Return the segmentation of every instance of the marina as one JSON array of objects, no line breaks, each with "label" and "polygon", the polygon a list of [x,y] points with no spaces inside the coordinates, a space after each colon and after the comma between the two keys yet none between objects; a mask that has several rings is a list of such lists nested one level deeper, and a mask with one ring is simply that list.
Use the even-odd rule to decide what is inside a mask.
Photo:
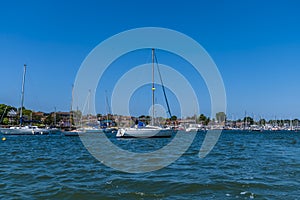
[{"label": "marina", "polygon": [[299,89],[300,59],[300,1],[202,1],[102,1],[2,1],[0,8],[0,74],[0,200],[27,200],[70,200],[246,200],[295,200],[300,199],[300,97]]}]

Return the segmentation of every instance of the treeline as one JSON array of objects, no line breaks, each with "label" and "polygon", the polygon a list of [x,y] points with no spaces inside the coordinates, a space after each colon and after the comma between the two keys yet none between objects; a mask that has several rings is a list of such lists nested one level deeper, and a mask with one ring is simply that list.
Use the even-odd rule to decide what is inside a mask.
[{"label": "treeline", "polygon": [[283,126],[287,124],[294,126],[296,126],[300,125],[300,120],[296,118],[297,119],[273,119],[267,120],[263,118],[258,119],[260,120],[255,121],[252,117],[248,116],[245,117],[240,119],[232,120],[234,119],[229,119],[225,113],[223,112],[218,112],[217,114],[216,112],[215,118],[211,118],[203,114],[198,115],[200,116],[194,116],[188,117],[185,119],[194,120],[197,124],[207,125],[211,123],[222,123],[226,124],[231,123],[237,124],[235,123],[240,123],[248,125],[264,125],[268,124],[272,125]]},{"label": "treeline", "polygon": [[244,117],[245,118],[235,120],[227,118],[226,114],[223,112],[219,112],[215,114],[217,115],[211,121],[209,117],[208,117],[203,114],[202,114],[196,119],[198,120],[197,123],[202,123],[200,124],[206,125],[211,122],[220,123],[241,123],[249,125],[264,125],[269,124],[273,125],[284,126],[285,124],[289,124],[295,126],[296,126],[300,125],[300,120],[298,119],[273,119],[267,120],[263,118],[258,119],[260,120],[255,121],[252,117],[248,116]]},{"label": "treeline", "polygon": [[[22,109],[23,122],[26,124],[26,123],[30,123],[34,125],[45,125],[43,124],[51,125],[53,122],[53,118],[50,113],[36,112],[32,111],[34,110],[26,109],[24,106]],[[20,108],[17,108],[9,105],[1,104],[0,105],[0,124],[3,125],[18,125],[20,122]]]},{"label": "treeline", "polygon": [[[200,114],[199,116],[193,115],[195,116],[188,117],[184,120],[194,121],[193,122],[204,125],[208,125],[213,123],[224,124],[236,124],[240,123],[248,125],[264,125],[268,124],[280,126],[283,126],[287,124],[294,126],[300,125],[299,119],[273,119],[267,120],[262,118],[256,121],[251,117],[247,116],[241,119],[234,120],[232,119],[228,119],[226,114],[223,112],[218,112],[212,119],[204,114]],[[40,112],[35,112],[29,109],[23,108],[23,122],[38,125],[40,126],[45,125],[64,126],[69,126],[70,122],[70,117],[69,112],[48,113]],[[20,120],[19,113],[20,115],[20,109],[9,105],[0,104],[0,125],[15,125],[19,124]],[[159,122],[168,123],[173,123],[184,119],[180,119],[175,115],[170,118],[165,119],[160,117],[156,118]],[[105,115],[97,114],[97,118],[99,121],[108,120],[114,120],[114,115],[109,114]],[[144,122],[145,124],[149,124],[151,120],[152,120],[150,116],[142,115],[138,117],[132,117],[133,120],[137,119]],[[81,116],[81,113],[77,114],[81,111],[72,111],[72,116]],[[71,120],[72,125],[74,125],[74,119]]]}]

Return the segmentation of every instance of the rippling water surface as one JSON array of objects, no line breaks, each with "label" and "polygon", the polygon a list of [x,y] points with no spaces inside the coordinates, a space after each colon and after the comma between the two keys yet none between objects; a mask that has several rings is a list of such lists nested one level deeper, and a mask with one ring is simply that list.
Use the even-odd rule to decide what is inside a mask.
[{"label": "rippling water surface", "polygon": [[[198,133],[193,143],[186,153],[175,162],[167,167],[153,172],[133,174],[117,171],[104,165],[96,159],[86,150],[79,137],[66,137],[61,135],[41,136],[6,136],[6,141],[0,141],[0,156],[1,160],[0,171],[0,199],[300,199],[300,132],[273,132],[257,133],[224,131],[212,152],[201,160],[198,155],[205,133]],[[149,152],[160,148],[169,143],[171,139],[132,139],[122,140],[111,137],[113,143],[132,152]],[[187,137],[193,137],[188,133],[179,133],[178,137],[182,137],[182,142]]]}]

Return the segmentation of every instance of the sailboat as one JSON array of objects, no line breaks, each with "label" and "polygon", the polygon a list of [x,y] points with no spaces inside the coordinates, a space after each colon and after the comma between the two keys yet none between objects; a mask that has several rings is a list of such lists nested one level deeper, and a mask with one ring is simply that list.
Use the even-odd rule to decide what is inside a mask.
[{"label": "sailboat", "polygon": [[[116,137],[123,138],[167,138],[171,137],[173,132],[175,131],[170,128],[164,128],[159,126],[155,126],[154,123],[154,115],[155,111],[154,102],[154,94],[155,90],[154,81],[154,59],[155,53],[153,48],[152,51],[152,100],[152,116],[151,125],[146,125],[141,122],[136,121],[135,125],[133,127],[127,128],[123,128],[119,129],[116,135]],[[165,95],[165,90],[164,93]]]},{"label": "sailboat", "polygon": [[[83,122],[82,116],[81,115],[80,123],[80,127],[78,127],[74,130],[73,131],[71,126],[72,122],[72,118],[71,115],[72,111],[73,95],[73,87],[72,89],[72,100],[71,104],[70,121],[70,131],[64,131],[64,135],[67,136],[79,136],[80,134],[89,133],[104,133],[104,129],[99,128],[95,126],[91,126],[90,123],[90,114],[87,114],[87,123],[86,121],[84,125]],[[88,109],[88,113],[89,112],[91,93],[91,91],[89,90],[86,102],[84,103],[87,104]],[[84,105],[84,109],[85,107],[87,105]]]},{"label": "sailboat", "polygon": [[22,84],[22,92],[21,99],[20,118],[20,122],[19,126],[9,127],[11,128],[6,129],[2,129],[3,134],[10,135],[46,135],[50,133],[51,132],[47,129],[42,129],[35,126],[27,125],[29,126],[23,126],[23,110],[25,85],[26,69],[27,64],[24,64],[24,68]]}]

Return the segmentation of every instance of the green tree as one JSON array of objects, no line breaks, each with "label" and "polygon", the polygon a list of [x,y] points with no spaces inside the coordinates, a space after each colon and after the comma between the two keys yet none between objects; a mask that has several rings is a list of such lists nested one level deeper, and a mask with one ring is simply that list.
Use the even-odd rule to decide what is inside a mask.
[{"label": "green tree", "polygon": [[199,121],[204,121],[208,118],[203,114],[201,114],[199,117]]},{"label": "green tree", "polygon": [[296,119],[292,120],[293,127],[294,126],[298,126],[300,123],[299,124],[299,119]]},{"label": "green tree", "polygon": [[266,124],[266,120],[264,119],[260,119],[259,122],[260,125],[265,125]]},{"label": "green tree", "polygon": [[205,124],[206,120],[207,122],[207,117],[203,114],[201,114],[198,119],[200,120],[198,121],[202,124]]},{"label": "green tree", "polygon": [[174,116],[171,116],[170,120],[172,121],[176,121],[177,120],[177,116],[173,115]]},{"label": "green tree", "polygon": [[219,112],[217,113],[216,114],[216,118],[219,123],[221,122],[225,122],[226,118],[226,114],[223,112]]},{"label": "green tree", "polygon": [[18,110],[14,107],[8,105],[2,104],[0,104],[0,125],[2,122],[1,120],[4,120],[4,117],[8,117],[9,119],[8,113],[12,110],[16,111]]},{"label": "green tree", "polygon": [[252,118],[248,116],[246,117],[244,117],[243,122],[246,123],[247,122],[246,126],[248,124],[253,125],[254,123],[254,122],[253,118]]},{"label": "green tree", "polygon": [[151,117],[149,116],[145,116],[147,126],[150,122],[151,120]]},{"label": "green tree", "polygon": [[9,120],[6,116],[3,120],[3,124],[6,125],[10,124],[9,123]]},{"label": "green tree", "polygon": [[25,107],[23,107],[23,112],[22,110],[23,116],[23,122],[24,124],[24,120],[30,120],[30,119],[32,115],[32,111],[28,109],[25,109]]},{"label": "green tree", "polygon": [[102,114],[97,114],[97,119],[101,120],[102,118]]},{"label": "green tree", "polygon": [[210,121],[210,120],[209,116],[205,121],[203,125],[208,125]]},{"label": "green tree", "polygon": [[54,121],[52,116],[51,115],[50,113],[45,119],[43,122],[43,123],[47,125],[51,125],[54,124]]}]

